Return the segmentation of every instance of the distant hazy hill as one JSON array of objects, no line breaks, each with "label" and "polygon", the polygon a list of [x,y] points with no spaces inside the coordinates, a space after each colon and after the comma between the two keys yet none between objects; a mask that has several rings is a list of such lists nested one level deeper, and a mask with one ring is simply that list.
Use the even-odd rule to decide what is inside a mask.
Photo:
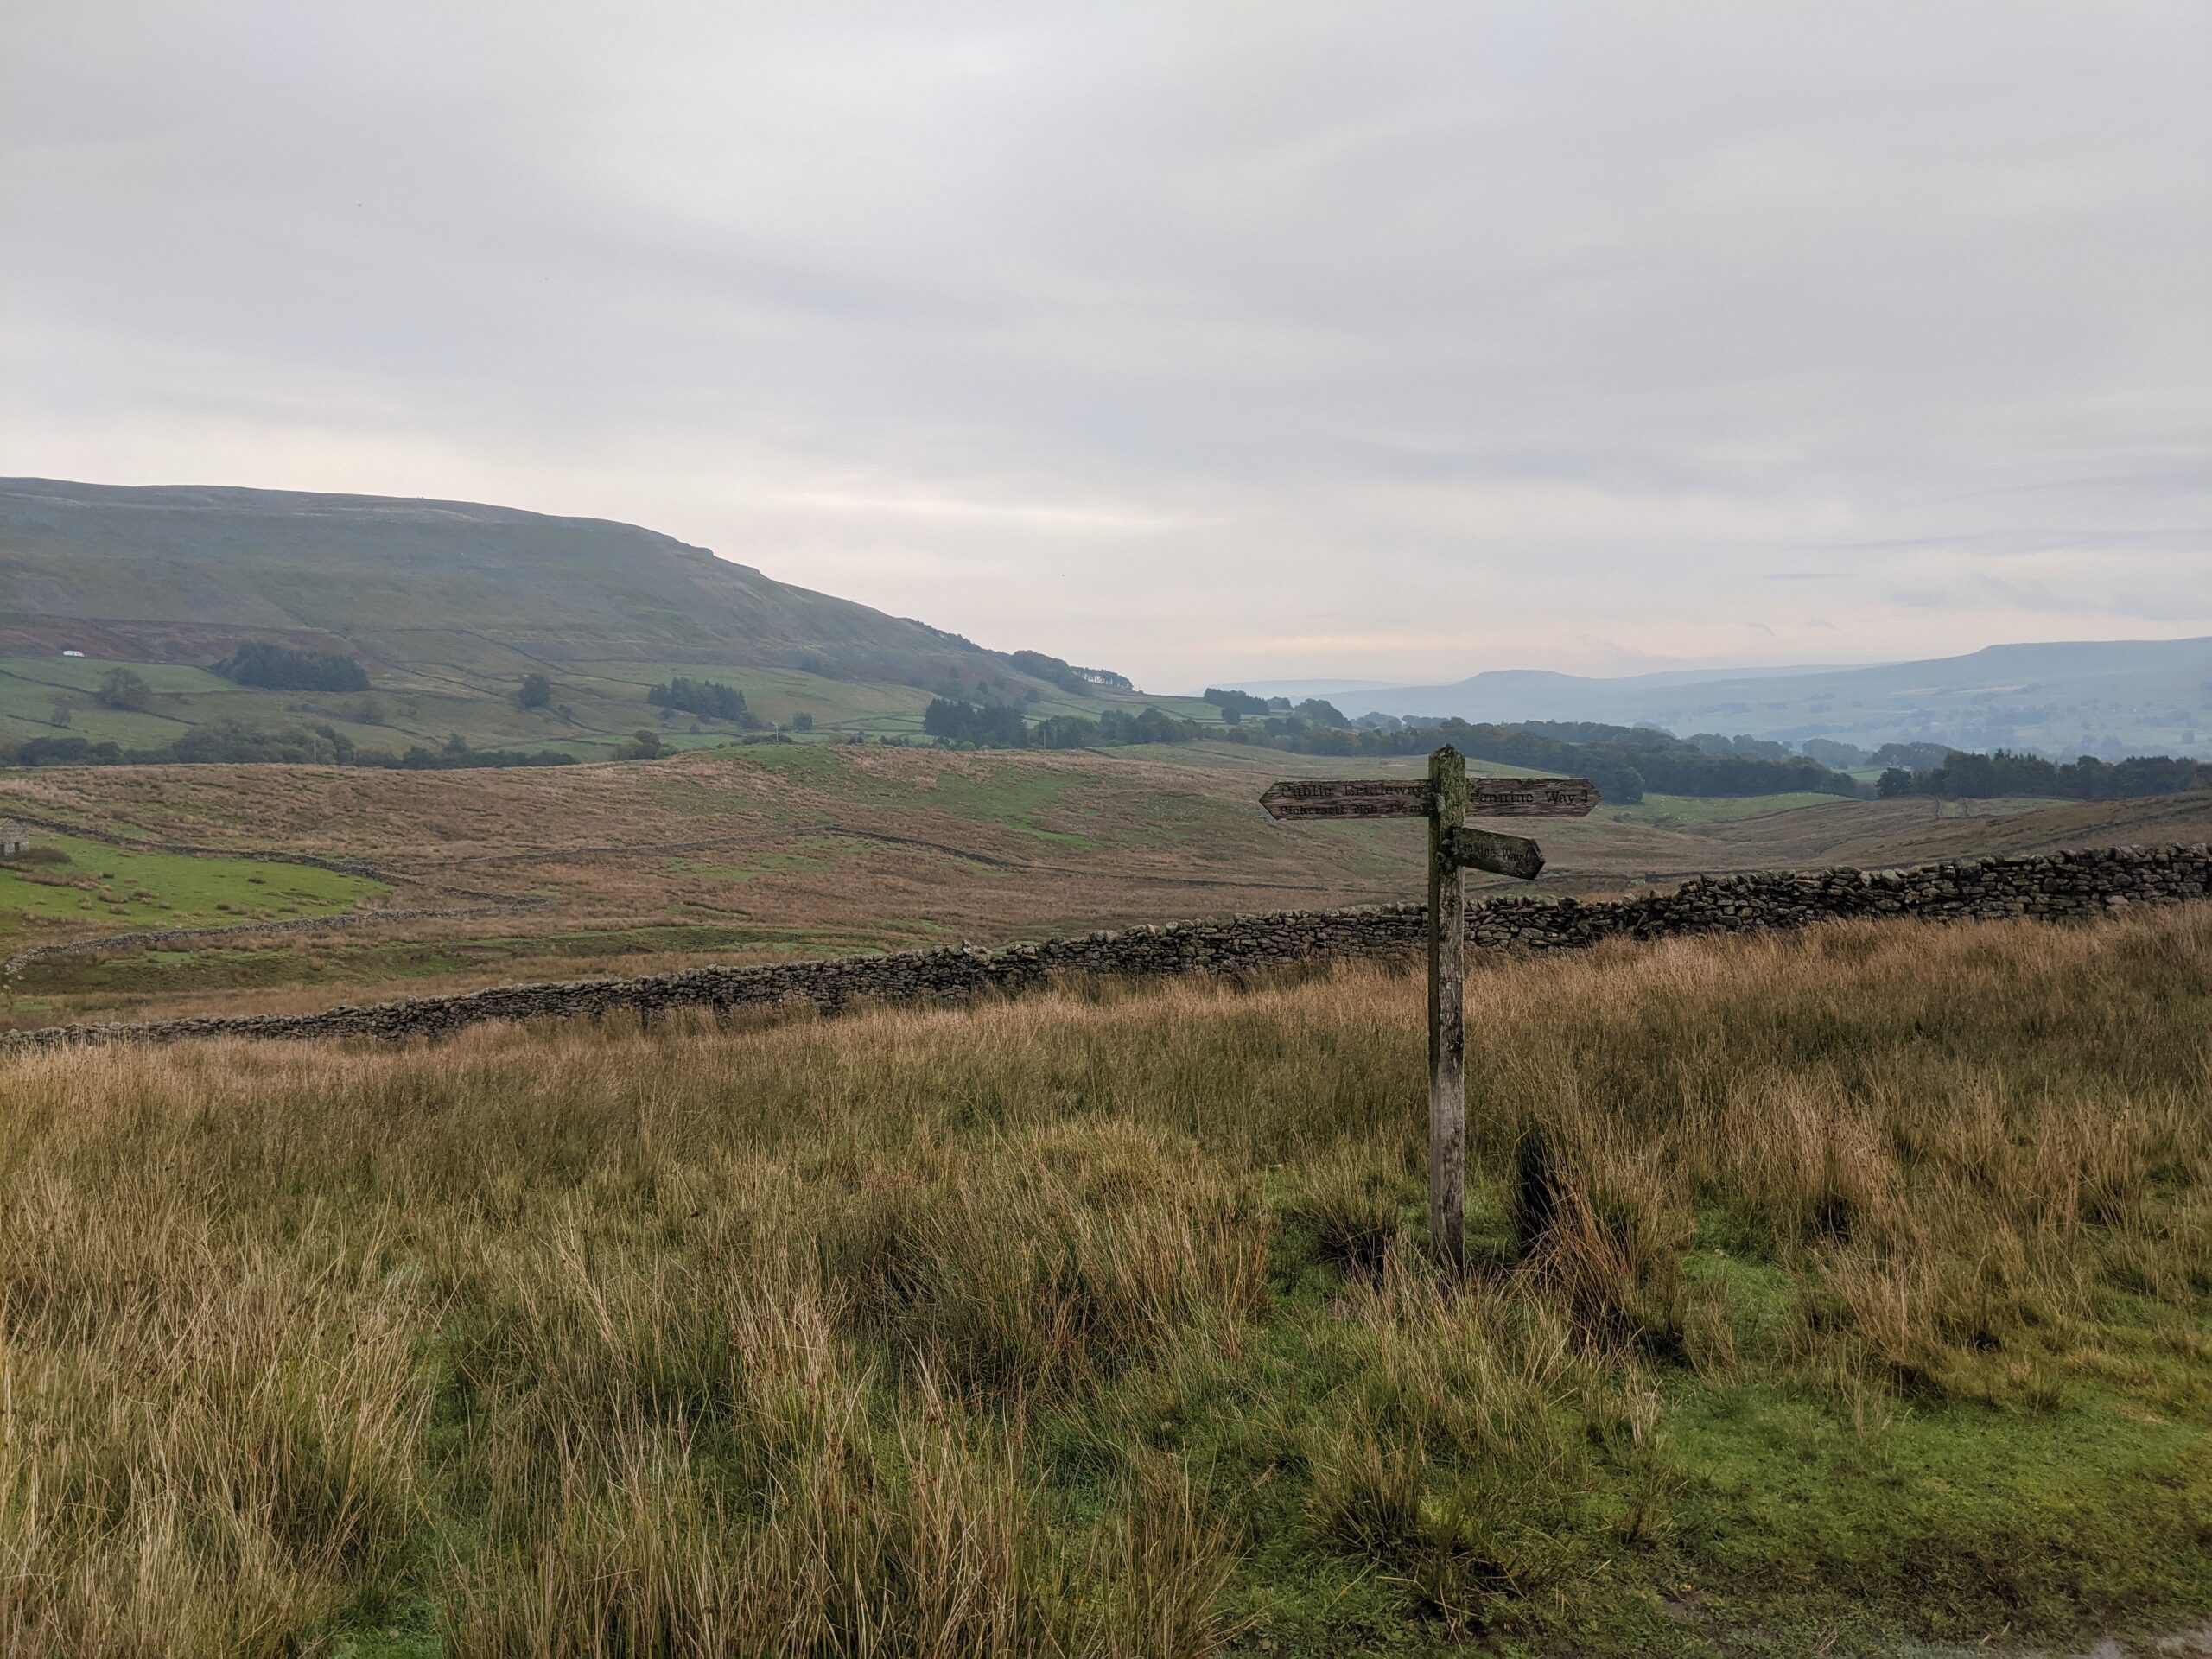
[{"label": "distant hazy hill", "polygon": [[1873,747],[1887,741],[1922,739],[1977,749],[2025,746],[2050,751],[2108,748],[2212,755],[2212,639],[2005,645],[1958,657],[1871,666],[1671,672],[1607,679],[1532,671],[1492,671],[1452,684],[1357,690],[1339,699],[1346,713],[1454,715],[1478,721],[1553,719],[1656,724],[1683,734],[1708,730],[1796,741],[1824,735]]},{"label": "distant hazy hill", "polygon": [[48,652],[68,645],[95,658],[207,664],[247,635],[328,646],[334,639],[368,660],[404,664],[450,656],[451,636],[462,632],[553,663],[606,659],[813,669],[845,679],[932,684],[988,677],[1030,685],[1003,661],[918,624],[780,582],[648,529],[467,503],[210,487],[123,487],[18,478],[0,480],[0,651]]}]

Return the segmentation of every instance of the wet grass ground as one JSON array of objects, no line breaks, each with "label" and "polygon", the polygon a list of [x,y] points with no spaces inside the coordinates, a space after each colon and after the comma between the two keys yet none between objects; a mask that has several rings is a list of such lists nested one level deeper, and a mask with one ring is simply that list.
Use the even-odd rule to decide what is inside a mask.
[{"label": "wet grass ground", "polygon": [[790,1023],[479,1030],[435,1049],[247,1044],[47,1053],[0,1070],[0,1645],[11,1653],[1853,1654],[2072,1643],[2198,1625],[2212,1605],[2212,920],[2202,906],[2091,928],[1836,926],[1793,938],[1684,941],[1474,969],[1470,1057],[1471,1281],[1441,1284],[1424,1264],[1420,981],[1385,968],[1343,969],[1259,988],[1096,986],[1006,1005]]}]

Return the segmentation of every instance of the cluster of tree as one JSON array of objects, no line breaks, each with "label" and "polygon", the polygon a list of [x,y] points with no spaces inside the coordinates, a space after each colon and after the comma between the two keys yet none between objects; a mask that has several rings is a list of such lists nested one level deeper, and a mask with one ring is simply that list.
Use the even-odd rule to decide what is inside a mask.
[{"label": "cluster of tree", "polygon": [[1096,718],[1065,715],[1027,726],[1016,708],[938,698],[925,715],[925,733],[942,741],[988,747],[1074,747],[1221,741],[1306,753],[1348,757],[1425,754],[1448,742],[1471,758],[1589,778],[1610,803],[1640,801],[1647,791],[1701,797],[1753,796],[1806,790],[1853,798],[1863,791],[1856,780],[1802,756],[1768,758],[1710,753],[1662,731],[1579,722],[1551,722],[1515,726],[1474,724],[1454,718],[1391,728],[1353,727],[1327,703],[1313,699],[1287,713],[1224,728],[1179,719],[1154,707],[1135,713],[1107,709]]},{"label": "cluster of tree", "polygon": [[1803,754],[1836,770],[1847,770],[1872,766],[1901,768],[1910,772],[1929,771],[1942,765],[1948,750],[1946,745],[1931,742],[1889,742],[1871,752],[1850,742],[1829,738],[1808,738],[1799,747]]},{"label": "cluster of tree", "polygon": [[1789,745],[1774,740],[1761,739],[1747,734],[1728,736],[1717,733],[1697,733],[1682,741],[1707,754],[1718,757],[1734,756],[1751,759],[1779,760],[1793,758],[1795,753]]},{"label": "cluster of tree", "polygon": [[1808,757],[1834,769],[1845,771],[1867,765],[1867,752],[1858,746],[1843,741],[1824,738],[1810,738],[1800,744],[1801,751]]},{"label": "cluster of tree", "polygon": [[1135,690],[1129,678],[1113,671],[1074,665],[1060,658],[1036,651],[1020,650],[1005,654],[1005,660],[1026,675],[1053,684],[1076,696],[1089,696],[1097,685],[1126,691]]},{"label": "cluster of tree", "polygon": [[669,683],[654,685],[648,690],[647,702],[653,706],[734,723],[749,729],[762,723],[748,713],[743,695],[738,689],[709,680],[697,681],[677,676]]},{"label": "cluster of tree", "polygon": [[1803,757],[1767,758],[1708,753],[1662,730],[1583,722],[1471,723],[1454,718],[1389,729],[1351,732],[1317,729],[1275,743],[1306,753],[1352,755],[1426,753],[1448,741],[1471,758],[1590,778],[1608,802],[1628,804],[1641,800],[1646,791],[1703,797],[1751,796],[1802,791],[1854,796],[1861,792],[1858,781]]},{"label": "cluster of tree", "polygon": [[2110,764],[2090,755],[2061,766],[2037,756],[2000,750],[1987,753],[1949,750],[1938,767],[1916,772],[1896,766],[1883,772],[1876,792],[1885,798],[1912,795],[1950,798],[1983,799],[2008,796],[2046,797],[2084,800],[2131,799],[2212,788],[2212,766],[2186,757],[2141,756]]},{"label": "cluster of tree", "polygon": [[[1065,715],[1027,726],[1015,707],[938,699],[925,715],[925,732],[939,741],[985,747],[1078,747],[1216,740],[1307,753],[1348,757],[1424,754],[1448,741],[1472,759],[1590,778],[1610,803],[1634,804],[1648,791],[1702,798],[1749,797],[1799,791],[1853,798],[1866,792],[1845,771],[1768,740],[1700,734],[1686,741],[1660,729],[1568,721],[1479,725],[1454,718],[1354,728],[1329,703],[1313,699],[1284,714],[1249,694],[1209,687],[1205,700],[1237,718],[1227,731],[1176,718],[1154,707],[1135,713],[1109,708],[1094,718]],[[2030,754],[1930,752],[1935,745],[1892,743],[1876,752],[1875,760],[1899,761],[1883,775],[1878,792],[1980,798],[2002,795],[2040,795],[2089,800],[2128,798],[2212,787],[2212,766],[2187,759],[2140,757],[2110,765],[2089,756],[2063,766]],[[1836,745],[1864,760],[1866,752]],[[1268,717],[1245,725],[1247,714]]]},{"label": "cluster of tree", "polygon": [[[1224,692],[1243,701],[1213,704],[1220,709],[1223,726],[1243,726],[1245,715],[1265,715],[1264,736],[1301,736],[1319,725],[1332,730],[1396,730],[1406,724],[1390,715],[1360,715],[1355,722],[1344,718],[1344,710],[1317,696],[1310,696],[1294,709],[1287,696],[1270,696],[1263,702],[1243,692]],[[1222,689],[1211,686],[1210,693]]]},{"label": "cluster of tree", "polygon": [[1708,798],[1755,796],[1800,791],[1855,798],[1864,792],[1858,780],[1808,758],[1795,756],[1777,759],[1707,755],[1700,751],[1648,750],[1635,756],[1634,762],[1648,789],[1662,793]]},{"label": "cluster of tree", "polygon": [[1262,717],[1270,712],[1268,701],[1255,695],[1233,689],[1209,687],[1202,693],[1203,701],[1221,709],[1224,721],[1232,724],[1240,723],[1243,716]]},{"label": "cluster of tree", "polygon": [[1348,720],[1335,705],[1319,698],[1308,698],[1294,708],[1287,696],[1262,700],[1250,694],[1209,687],[1203,698],[1220,709],[1224,724],[1233,728],[1242,726],[1246,716],[1266,717],[1265,735],[1278,737],[1298,737],[1317,726],[1327,728],[1395,729],[1405,723],[1388,715],[1369,715],[1356,721]]},{"label": "cluster of tree", "polygon": [[1200,740],[1214,733],[1193,721],[1179,720],[1154,707],[1133,713],[1115,708],[1103,709],[1096,718],[1072,715],[1054,715],[1030,725],[1017,707],[1002,703],[973,704],[964,700],[937,698],[924,710],[924,734],[943,743],[988,747],[1030,747],[1064,749],[1137,744],[1178,743]]},{"label": "cluster of tree", "polygon": [[1931,742],[1889,742],[1876,750],[1863,764],[1891,768],[1901,768],[1912,772],[1931,771],[1942,766],[1952,751],[1945,745]]},{"label": "cluster of tree", "polygon": [[7,764],[29,766],[77,764],[113,764],[124,758],[119,746],[111,741],[97,743],[79,736],[31,738],[16,745],[0,744],[0,760]]},{"label": "cluster of tree", "polygon": [[1150,744],[1173,744],[1201,740],[1209,735],[1208,729],[1193,721],[1180,720],[1156,708],[1149,707],[1135,713],[1112,709],[1104,709],[1096,720],[1080,716],[1062,716],[1039,724],[1042,746],[1059,748]]},{"label": "cluster of tree", "polygon": [[1847,770],[1872,766],[1902,768],[1909,772],[1930,771],[1942,765],[1949,748],[1944,744],[1924,741],[1891,741],[1871,752],[1857,745],[1841,740],[1817,737],[1805,740],[1799,747],[1803,754],[1836,770]]},{"label": "cluster of tree", "polygon": [[366,672],[355,659],[340,654],[302,651],[264,642],[251,641],[240,644],[232,656],[213,665],[213,672],[238,684],[263,689],[302,690],[365,691],[371,686]]},{"label": "cluster of tree", "polygon": [[476,750],[455,734],[440,750],[414,745],[402,753],[357,745],[344,733],[325,723],[268,729],[226,720],[194,728],[167,746],[129,750],[112,741],[93,741],[79,736],[34,738],[15,747],[0,746],[0,763],[35,766],[69,765],[262,763],[319,764],[411,770],[574,765],[576,756],[562,751]]},{"label": "cluster of tree", "polygon": [[1092,683],[1081,675],[1073,665],[1060,658],[1036,651],[1019,650],[1007,654],[1006,660],[1022,673],[1053,684],[1074,696],[1089,696],[1093,693]]},{"label": "cluster of tree", "polygon": [[120,711],[144,711],[150,707],[153,698],[151,688],[143,677],[130,669],[118,666],[108,671],[95,694],[96,700],[102,707]]},{"label": "cluster of tree", "polygon": [[944,742],[988,747],[1020,747],[1028,745],[1027,727],[1019,709],[1004,703],[972,704],[965,700],[936,697],[925,708],[922,727],[925,734]]},{"label": "cluster of tree", "polygon": [[1562,740],[1516,728],[1475,724],[1454,718],[1397,728],[1344,729],[1304,722],[1302,730],[1288,729],[1295,718],[1268,721],[1264,728],[1246,726],[1219,735],[1230,741],[1312,754],[1348,757],[1424,755],[1448,743],[1471,758],[1589,778],[1608,803],[1628,804],[1641,800],[1645,788],[1641,772],[1616,748],[1571,744]]},{"label": "cluster of tree", "polygon": [[[1628,727],[1594,721],[1521,721],[1508,723],[1511,728],[1573,745],[1601,744],[1639,751],[1664,749],[1680,747],[1686,742],[1663,728],[1651,726]],[[1408,722],[1416,725],[1434,725],[1445,722],[1430,720]]]}]

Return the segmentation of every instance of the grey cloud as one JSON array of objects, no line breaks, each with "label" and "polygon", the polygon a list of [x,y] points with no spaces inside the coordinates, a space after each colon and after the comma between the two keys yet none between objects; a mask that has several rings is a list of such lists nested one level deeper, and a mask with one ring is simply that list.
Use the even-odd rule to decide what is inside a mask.
[{"label": "grey cloud", "polygon": [[[458,495],[639,519],[772,571],[983,638],[1120,665],[1160,686],[1281,673],[1433,680],[1511,664],[1587,670],[1802,655],[1922,654],[2048,632],[2068,609],[2174,632],[2212,631],[2211,13],[2191,6],[1553,7],[791,6],[68,5],[52,0],[0,17],[0,439],[10,471]],[[1760,582],[1813,551],[1828,571],[1819,618],[1778,617]]]}]

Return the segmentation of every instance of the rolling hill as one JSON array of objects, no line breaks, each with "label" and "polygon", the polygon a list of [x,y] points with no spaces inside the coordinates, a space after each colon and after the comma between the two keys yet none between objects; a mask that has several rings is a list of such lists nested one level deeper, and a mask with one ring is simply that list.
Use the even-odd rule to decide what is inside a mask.
[{"label": "rolling hill", "polygon": [[[1570,720],[1660,726],[1682,735],[1708,730],[1796,742],[1823,736],[1872,747],[1891,741],[1928,741],[1974,750],[2028,747],[2048,752],[2189,753],[2212,757],[2212,639],[2005,645],[1957,657],[1866,666],[1675,671],[1599,679],[1540,671],[1496,670],[1443,685],[1370,687],[1338,694],[1345,712],[1457,716],[1475,721]],[[1279,682],[1257,690],[1281,695],[1307,692]]]},{"label": "rolling hill", "polygon": [[[787,583],[640,526],[470,503],[194,486],[132,487],[0,479],[0,739],[69,734],[147,749],[214,721],[272,726],[327,722],[359,745],[398,750],[459,736],[477,747],[552,745],[585,755],[605,750],[642,725],[668,723],[645,700],[649,687],[681,673],[737,686],[763,719],[864,732],[912,730],[932,694],[1021,701],[1039,715],[1084,706],[1087,696],[1024,673],[1006,657],[918,622]],[[369,671],[372,695],[254,692],[207,671],[250,640],[353,657]],[[154,693],[144,709],[105,709],[94,696],[105,671],[129,664]],[[516,687],[531,672],[548,675],[556,690],[545,710],[515,709]]]},{"label": "rolling hill", "polygon": [[473,503],[207,487],[121,487],[22,479],[0,480],[0,645],[44,649],[67,640],[89,655],[202,664],[244,636],[329,648],[335,640],[372,662],[416,662],[423,639],[473,633],[521,656],[556,663],[620,659],[823,670],[845,679],[927,683],[1008,674],[1004,659],[918,623],[786,583],[651,530],[602,520],[556,517]]}]

